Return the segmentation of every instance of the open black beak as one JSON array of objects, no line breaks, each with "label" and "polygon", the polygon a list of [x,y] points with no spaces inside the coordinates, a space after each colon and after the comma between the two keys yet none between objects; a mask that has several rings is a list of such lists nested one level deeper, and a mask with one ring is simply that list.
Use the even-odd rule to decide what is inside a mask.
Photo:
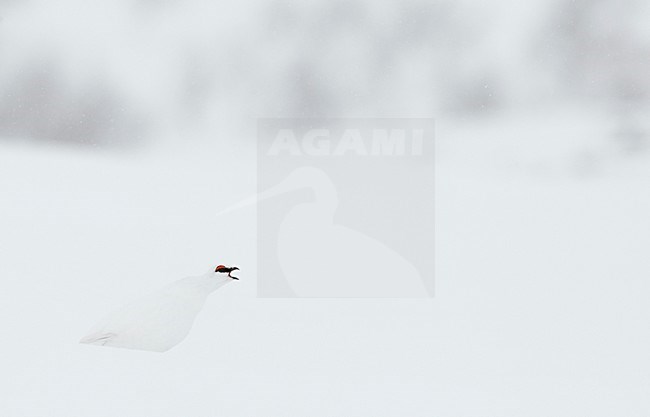
[{"label": "open black beak", "polygon": [[[231,276],[229,272],[229,277],[236,280],[240,280],[239,279],[238,277]],[[239,269],[238,267],[232,267],[232,269],[231,273],[236,270],[240,270]]]}]

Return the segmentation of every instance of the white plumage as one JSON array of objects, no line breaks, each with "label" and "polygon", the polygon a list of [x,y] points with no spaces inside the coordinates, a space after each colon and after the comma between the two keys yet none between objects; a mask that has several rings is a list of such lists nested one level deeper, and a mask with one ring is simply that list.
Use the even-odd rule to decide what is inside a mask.
[{"label": "white plumage", "polygon": [[104,318],[86,336],[81,339],[80,343],[123,348],[162,352],[169,350],[185,339],[189,332],[197,315],[201,310],[209,294],[233,280],[226,275],[214,272],[209,272],[200,276],[184,278],[169,285],[148,296],[142,298],[128,304]]}]

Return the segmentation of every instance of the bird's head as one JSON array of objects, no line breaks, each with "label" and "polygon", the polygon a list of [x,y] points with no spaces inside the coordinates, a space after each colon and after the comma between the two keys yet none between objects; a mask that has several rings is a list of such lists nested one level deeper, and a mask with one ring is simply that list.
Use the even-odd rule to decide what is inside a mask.
[{"label": "bird's head", "polygon": [[227,273],[229,274],[234,271],[237,270],[239,270],[239,268],[235,266],[231,267],[228,267],[223,265],[219,265],[215,268],[215,272],[223,273]]}]

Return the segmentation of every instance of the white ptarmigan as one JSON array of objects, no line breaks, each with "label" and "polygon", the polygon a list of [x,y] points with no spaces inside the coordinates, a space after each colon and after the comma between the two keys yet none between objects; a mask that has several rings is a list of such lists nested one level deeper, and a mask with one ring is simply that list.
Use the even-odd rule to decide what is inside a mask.
[{"label": "white ptarmigan", "polygon": [[81,339],[79,343],[140,350],[164,352],[175,346],[186,338],[198,314],[201,310],[209,294],[226,284],[237,279],[230,274],[240,268],[234,267],[229,268],[219,265],[215,270],[199,276],[185,278],[172,283],[154,293],[132,302],[105,317],[86,336]]}]

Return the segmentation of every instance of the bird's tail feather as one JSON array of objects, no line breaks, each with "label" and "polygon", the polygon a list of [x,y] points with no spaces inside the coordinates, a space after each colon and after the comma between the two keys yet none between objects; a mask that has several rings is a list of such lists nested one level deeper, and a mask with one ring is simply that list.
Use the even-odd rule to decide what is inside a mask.
[{"label": "bird's tail feather", "polygon": [[116,337],[116,333],[102,332],[100,333],[93,333],[82,338],[78,343],[87,344],[99,345],[103,346],[110,342],[114,338]]}]

